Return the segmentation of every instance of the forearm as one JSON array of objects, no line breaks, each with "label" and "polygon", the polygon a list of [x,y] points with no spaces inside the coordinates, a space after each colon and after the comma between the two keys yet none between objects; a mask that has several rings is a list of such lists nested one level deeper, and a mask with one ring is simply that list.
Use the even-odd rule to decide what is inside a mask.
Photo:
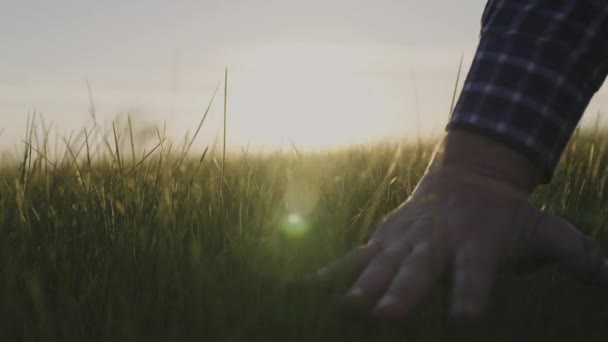
[{"label": "forearm", "polygon": [[[487,137],[491,140],[509,147],[540,166],[543,172],[541,183],[548,182],[573,131],[593,95],[602,83],[608,70],[608,45],[604,42],[608,33],[608,2],[588,0],[542,1],[526,2],[508,0],[489,3],[483,16],[481,40],[457,105],[447,128],[463,130]],[[465,152],[459,158],[476,157]],[[490,159],[500,159],[489,153]],[[506,165],[496,165],[502,171]],[[481,159],[475,163],[485,163]],[[509,177],[522,178],[518,175]]]}]

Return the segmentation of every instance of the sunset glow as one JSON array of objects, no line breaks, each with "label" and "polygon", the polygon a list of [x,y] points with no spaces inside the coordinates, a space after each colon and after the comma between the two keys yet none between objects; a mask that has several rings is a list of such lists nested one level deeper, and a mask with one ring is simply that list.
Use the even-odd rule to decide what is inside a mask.
[{"label": "sunset glow", "polygon": [[349,61],[357,60],[350,51],[339,47],[286,45],[267,47],[243,58],[232,70],[231,76],[230,111],[234,118],[231,122],[234,134],[240,139],[246,138],[261,144],[278,145],[292,141],[301,148],[317,148],[343,145],[380,137],[390,131],[389,116],[378,114],[391,112],[393,104],[386,94],[382,94],[378,82],[367,74],[363,66],[352,65]]},{"label": "sunset glow", "polygon": [[[437,1],[384,1],[368,2],[337,0],[229,2],[187,1],[176,3],[109,0],[102,5],[59,0],[33,6],[28,2],[13,2],[0,13],[0,38],[4,45],[0,77],[0,147],[10,149],[22,142],[28,113],[37,112],[52,124],[59,139],[91,126],[90,108],[93,102],[97,119],[107,128],[115,118],[130,115],[142,130],[167,125],[167,137],[179,142],[195,130],[217,84],[223,80],[225,67],[229,68],[228,129],[227,148],[239,151],[242,146],[280,148],[294,144],[302,149],[328,148],[379,140],[387,137],[414,140],[418,135],[429,136],[442,132],[447,118],[460,57],[464,55],[463,72],[467,71],[478,39],[479,21],[485,0],[463,2]],[[223,131],[223,100],[220,92],[193,149],[197,152],[219,140]],[[604,86],[587,110],[594,113],[608,106],[608,91]]]}]

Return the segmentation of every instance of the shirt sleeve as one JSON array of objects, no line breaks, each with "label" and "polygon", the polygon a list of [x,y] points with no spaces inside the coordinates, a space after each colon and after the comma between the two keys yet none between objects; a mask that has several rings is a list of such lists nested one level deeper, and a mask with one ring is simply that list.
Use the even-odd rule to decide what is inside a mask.
[{"label": "shirt sleeve", "polygon": [[589,102],[602,84],[608,72],[608,0],[490,0],[486,5],[482,18],[482,27],[478,47],[462,91],[446,129],[458,129],[471,131],[499,141],[519,151],[541,166],[545,172],[544,183],[550,180],[561,155]]}]

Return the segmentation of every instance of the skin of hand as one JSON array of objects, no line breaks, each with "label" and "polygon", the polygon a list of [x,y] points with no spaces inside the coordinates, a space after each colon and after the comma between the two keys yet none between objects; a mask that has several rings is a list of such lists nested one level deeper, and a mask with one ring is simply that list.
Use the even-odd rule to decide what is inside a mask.
[{"label": "skin of hand", "polygon": [[320,278],[330,278],[338,274],[350,273],[356,279],[346,296],[347,300],[373,308],[373,314],[382,319],[397,320],[404,318],[415,306],[421,302],[445,273],[450,273],[452,294],[451,313],[455,318],[478,319],[485,311],[496,275],[500,271],[551,262],[561,262],[584,281],[608,286],[608,265],[599,246],[564,219],[541,212],[528,202],[528,197],[540,181],[540,168],[518,153],[502,144],[476,134],[453,129],[449,131],[438,147],[430,164],[415,190],[407,200],[384,219],[366,245],[360,247],[318,272]]}]

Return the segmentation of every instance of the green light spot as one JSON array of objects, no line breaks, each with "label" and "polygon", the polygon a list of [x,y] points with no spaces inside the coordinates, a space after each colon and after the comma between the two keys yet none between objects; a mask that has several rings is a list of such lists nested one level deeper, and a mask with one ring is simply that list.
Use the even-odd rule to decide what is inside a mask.
[{"label": "green light spot", "polygon": [[296,214],[290,214],[288,217],[288,223],[291,224],[299,224],[302,220],[300,216]]},{"label": "green light spot", "polygon": [[285,232],[290,235],[294,235],[298,236],[304,234],[308,229],[307,224],[299,214],[291,214],[287,216],[286,221],[284,227]]}]

